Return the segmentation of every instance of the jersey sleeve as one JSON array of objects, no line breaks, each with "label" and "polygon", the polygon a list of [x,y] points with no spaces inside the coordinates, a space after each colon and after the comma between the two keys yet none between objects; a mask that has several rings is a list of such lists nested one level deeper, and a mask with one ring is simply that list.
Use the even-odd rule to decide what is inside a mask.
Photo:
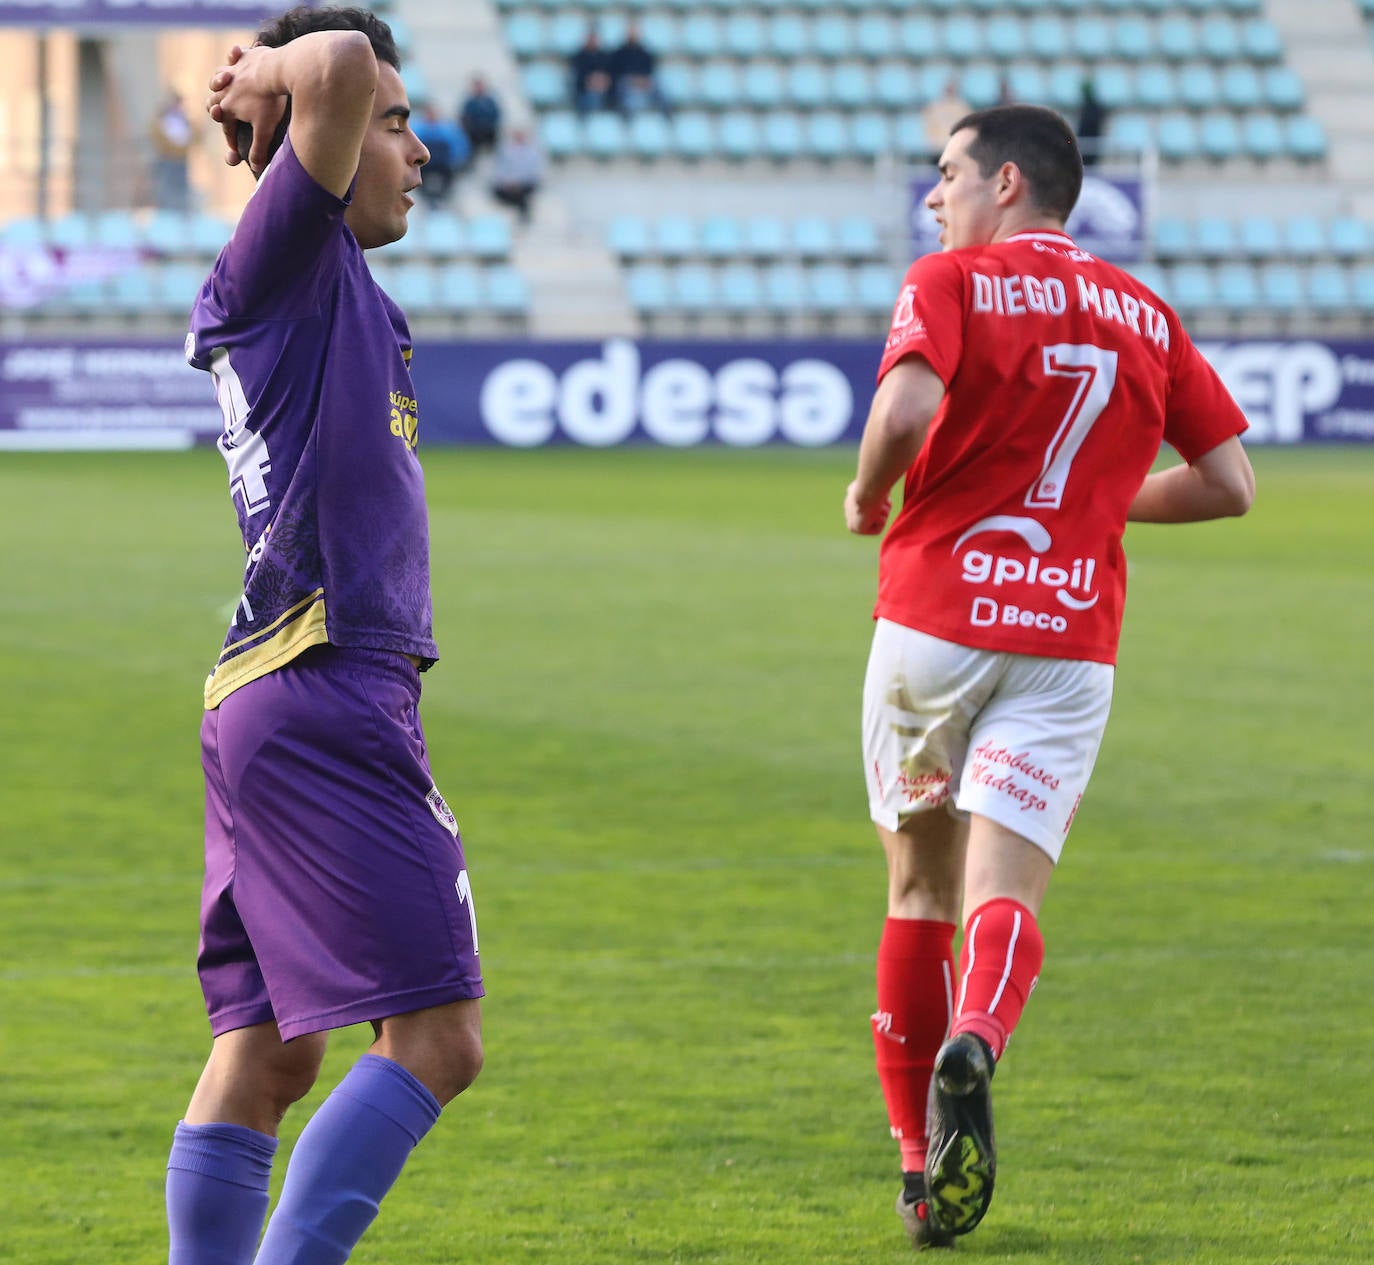
[{"label": "jersey sleeve", "polygon": [[324,189],[307,173],[294,152],[289,133],[254,190],[227,245],[221,253],[211,277],[214,295],[223,312],[231,318],[247,316],[283,319],[308,315],[318,309],[321,294],[334,278],[342,258],[343,217],[349,203]]},{"label": "jersey sleeve", "polygon": [[947,388],[957,368],[962,350],[965,281],[963,270],[950,254],[935,253],[917,259],[908,270],[896,304],[878,373],[879,382],[900,361],[909,355],[918,354],[924,357]]},{"label": "jersey sleeve", "polygon": [[1249,422],[1215,371],[1198,350],[1181,326],[1175,323],[1175,355],[1171,370],[1166,403],[1164,438],[1190,464],[1228,439],[1245,431]]}]

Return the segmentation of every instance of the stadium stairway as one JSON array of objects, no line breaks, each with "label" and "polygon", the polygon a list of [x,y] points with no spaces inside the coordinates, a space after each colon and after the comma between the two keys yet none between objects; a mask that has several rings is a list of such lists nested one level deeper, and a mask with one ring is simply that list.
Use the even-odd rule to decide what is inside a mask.
[{"label": "stadium stairway", "polygon": [[[527,331],[536,337],[585,337],[589,329],[602,334],[633,333],[637,326],[617,263],[599,239],[583,232],[568,209],[558,180],[550,180],[534,199],[532,223],[515,229],[511,261],[531,286]],[[525,96],[519,72],[503,36],[498,11],[489,0],[401,0],[394,10],[411,33],[409,63],[415,73],[412,95],[431,94],[445,112],[457,107],[473,74],[483,75],[501,102],[506,123],[534,124],[534,112]],[[463,215],[490,213],[495,206],[487,193],[487,159],[482,159],[461,183],[456,204]]]},{"label": "stadium stairway", "polygon": [[1283,39],[1286,63],[1302,78],[1309,113],[1320,121],[1328,137],[1328,171],[1333,180],[1347,189],[1353,212],[1374,219],[1374,113],[1369,107],[1371,86],[1374,82],[1374,45],[1367,36],[1359,8],[1352,0],[1264,0],[1265,13]]}]

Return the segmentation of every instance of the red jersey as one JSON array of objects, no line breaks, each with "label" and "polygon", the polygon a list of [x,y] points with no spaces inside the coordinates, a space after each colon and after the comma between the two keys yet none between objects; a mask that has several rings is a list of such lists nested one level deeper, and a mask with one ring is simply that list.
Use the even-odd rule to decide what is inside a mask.
[{"label": "red jersey", "polygon": [[993,245],[924,256],[910,267],[897,303],[878,378],[909,354],[923,355],[946,386],[945,397],[905,481],[903,504],[881,546],[876,615],[962,645],[1041,656],[1115,662],[1124,603],[1126,570],[1122,541],[1128,510],[1164,440],[1191,462],[1247,427],[1243,414],[1167,305],[1130,275],[1082,251],[1062,232],[1035,230]]}]

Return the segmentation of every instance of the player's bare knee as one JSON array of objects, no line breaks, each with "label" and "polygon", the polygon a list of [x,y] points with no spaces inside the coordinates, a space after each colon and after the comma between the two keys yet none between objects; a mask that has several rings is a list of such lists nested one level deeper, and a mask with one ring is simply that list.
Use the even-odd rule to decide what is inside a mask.
[{"label": "player's bare knee", "polygon": [[327,1042],[322,1034],[308,1034],[289,1042],[283,1043],[264,1060],[265,1088],[279,1116],[283,1116],[289,1107],[306,1096],[313,1087],[319,1075]]}]

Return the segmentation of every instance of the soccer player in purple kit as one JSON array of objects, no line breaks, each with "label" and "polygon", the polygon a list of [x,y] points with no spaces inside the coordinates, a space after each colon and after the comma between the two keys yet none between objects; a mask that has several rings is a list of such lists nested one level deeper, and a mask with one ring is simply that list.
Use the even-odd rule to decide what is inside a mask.
[{"label": "soccer player in purple kit", "polygon": [[[361,252],[401,238],[427,152],[412,132],[391,31],[366,10],[298,8],[266,24],[250,49],[233,48],[210,82],[207,112],[224,128],[231,165],[246,160],[258,184],[196,302],[186,351],[191,364],[210,373],[226,420],[220,443],[247,558],[243,594],[206,687],[202,743],[207,812],[199,971],[214,1043],[172,1146],[166,1183],[171,1265],[333,1265],[346,1260],[418,1142],[482,1066],[477,926],[458,826],[433,781],[419,716],[420,674],[438,658],[432,632],[427,519],[406,319],[373,281]],[[329,1029],[370,1021],[376,1039],[306,1125],[291,1155],[280,1200],[261,1240],[279,1121],[317,1080]]]}]

